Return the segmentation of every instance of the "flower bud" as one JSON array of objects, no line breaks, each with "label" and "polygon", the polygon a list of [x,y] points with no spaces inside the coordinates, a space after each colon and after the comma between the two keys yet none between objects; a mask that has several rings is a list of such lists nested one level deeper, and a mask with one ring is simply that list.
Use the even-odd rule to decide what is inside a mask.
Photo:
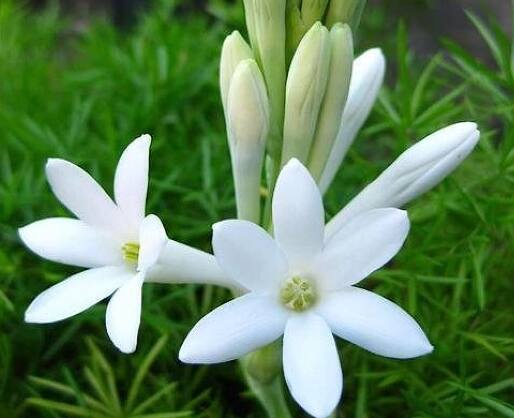
[{"label": "flower bud", "polygon": [[287,80],[286,89],[285,112],[282,157],[282,165],[286,164],[291,158],[296,158],[305,164],[307,160],[316,129],[318,118],[326,89],[330,62],[330,42],[328,30],[318,22],[308,31],[302,40],[292,60]]},{"label": "flower bud", "polygon": [[244,0],[245,13],[247,26],[252,48],[256,56],[256,60],[262,70],[266,84],[268,88],[271,114],[270,123],[270,129],[269,152],[274,159],[278,159],[281,145],[280,143],[283,124],[284,100],[284,90],[286,75],[285,50],[286,34],[285,18],[286,0]]},{"label": "flower bud", "polygon": [[400,208],[410,201],[434,187],[455,169],[471,152],[479,140],[480,134],[475,123],[465,122],[449,126],[430,135],[407,150],[374,181],[370,184],[333,218],[326,227],[326,235],[330,236],[334,233],[349,219],[356,215],[372,209],[388,207]]},{"label": "flower bud", "polygon": [[287,57],[289,62],[306,32],[310,29],[315,22],[322,21],[325,14],[328,3],[328,0],[291,0],[287,2],[286,18],[287,36],[286,42],[287,46]]},{"label": "flower bud", "polygon": [[362,13],[366,4],[366,0],[331,0],[326,19],[327,26],[331,27],[339,22],[349,24],[354,32],[355,32],[359,24]]},{"label": "flower bud", "polygon": [[248,373],[250,378],[255,380],[261,384],[271,384],[281,373],[281,345],[274,343],[263,347],[249,354],[244,358],[245,372]]},{"label": "flower bud", "polygon": [[342,117],[339,132],[331,150],[325,167],[319,183],[322,193],[325,193],[332,182],[350,146],[367,118],[374,104],[382,85],[385,73],[386,62],[381,50],[376,48],[365,52],[354,61],[348,96]]},{"label": "flower bud", "polygon": [[249,59],[241,62],[237,67],[232,77],[227,102],[227,110],[228,130],[236,195],[238,218],[260,223],[260,184],[266,139],[269,132],[269,104],[264,80],[257,63],[253,60]]},{"label": "flower bud", "polygon": [[351,30],[348,25],[336,24],[330,32],[331,53],[329,74],[326,91],[318,120],[316,132],[312,148],[309,159],[309,169],[312,175],[316,179],[320,179],[336,138],[340,127],[343,111],[347,98],[351,76],[353,57],[353,42]]},{"label": "flower bud", "polygon": [[231,79],[237,66],[241,61],[255,58],[250,47],[237,30],[228,36],[226,38],[223,44],[220,63],[220,86],[222,102],[225,113],[228,111],[226,109]]}]

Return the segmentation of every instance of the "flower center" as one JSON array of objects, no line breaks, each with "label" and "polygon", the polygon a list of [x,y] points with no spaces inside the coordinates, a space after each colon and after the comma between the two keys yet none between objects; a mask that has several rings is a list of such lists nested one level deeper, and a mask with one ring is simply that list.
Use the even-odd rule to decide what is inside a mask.
[{"label": "flower center", "polygon": [[286,281],[280,292],[280,300],[285,307],[294,311],[301,312],[313,306],[316,300],[316,293],[314,287],[310,281],[298,276],[294,276]]},{"label": "flower center", "polygon": [[123,259],[128,263],[135,264],[138,262],[139,251],[140,247],[137,243],[130,242],[123,245],[122,248]]}]

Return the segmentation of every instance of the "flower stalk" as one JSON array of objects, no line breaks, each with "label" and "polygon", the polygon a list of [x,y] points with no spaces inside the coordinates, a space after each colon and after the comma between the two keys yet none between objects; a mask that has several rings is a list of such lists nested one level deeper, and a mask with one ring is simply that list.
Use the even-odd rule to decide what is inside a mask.
[{"label": "flower stalk", "polygon": [[286,403],[283,383],[280,374],[281,367],[280,350],[280,345],[275,343],[249,354],[244,358],[240,362],[245,379],[249,387],[253,392],[254,396],[258,399],[267,414],[271,418],[293,418]]}]

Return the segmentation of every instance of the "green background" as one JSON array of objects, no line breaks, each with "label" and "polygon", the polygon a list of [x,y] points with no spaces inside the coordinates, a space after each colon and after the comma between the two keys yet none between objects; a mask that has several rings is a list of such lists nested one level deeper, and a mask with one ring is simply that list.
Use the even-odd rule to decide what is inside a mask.
[{"label": "green background", "polygon": [[[106,10],[53,3],[33,9],[13,0],[0,1],[0,417],[262,417],[264,413],[246,391],[237,363],[206,367],[180,365],[176,355],[186,333],[201,316],[230,297],[223,289],[195,286],[145,285],[142,323],[137,354],[123,356],[109,343],[104,326],[105,306],[101,304],[72,319],[45,327],[23,323],[23,311],[38,293],[77,270],[41,260],[21,246],[15,228],[41,218],[68,215],[52,195],[43,175],[47,157],[67,158],[89,171],[111,193],[114,168],[123,147],[142,132],[153,135],[148,211],[161,216],[172,238],[210,251],[210,224],[234,216],[234,201],[222,112],[217,83],[218,59],[223,38],[234,28],[244,29],[241,4],[218,1],[200,3],[156,1],[134,20],[115,28]],[[478,122],[483,136],[474,154],[444,183],[408,207],[413,229],[403,250],[392,263],[362,284],[406,308],[422,325],[436,349],[431,356],[409,361],[385,360],[339,340],[345,378],[345,391],[339,417],[514,417],[514,65],[509,2],[372,1],[364,14],[357,49],[382,46],[388,61],[388,83],[325,201],[330,217],[412,143],[449,123],[470,119]],[[482,17],[464,15],[462,4]]]}]

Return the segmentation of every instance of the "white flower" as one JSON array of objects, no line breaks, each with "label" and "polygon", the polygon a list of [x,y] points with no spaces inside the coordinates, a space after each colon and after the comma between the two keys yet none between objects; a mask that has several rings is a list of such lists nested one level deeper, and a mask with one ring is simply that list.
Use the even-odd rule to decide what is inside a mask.
[{"label": "white flower", "polygon": [[161,221],[154,215],[144,216],[148,182],[150,135],[143,135],[128,146],[121,157],[116,170],[114,185],[115,203],[89,174],[74,164],[60,159],[50,159],[46,166],[47,177],[55,196],[79,219],[63,218],[51,218],[38,221],[19,229],[19,234],[25,245],[38,255],[52,261],[89,269],[78,273],[46,290],[35,299],[26,311],[25,320],[32,323],[51,323],[76,315],[111,295],[106,314],[106,324],[108,335],[117,348],[126,353],[133,352],[136,348],[141,309],[141,289],[144,281],[168,282],[197,281],[225,285],[229,284],[212,256],[168,239]]},{"label": "white flower", "polygon": [[324,212],[321,195],[313,179],[300,162],[292,159],[283,169],[278,179],[273,200],[274,239],[259,226],[243,220],[228,220],[214,225],[213,245],[216,258],[229,277],[248,289],[248,293],[219,307],[199,321],[186,338],[179,355],[181,361],[193,363],[216,363],[236,359],[276,340],[283,335],[283,367],[287,384],[294,399],[310,414],[316,417],[327,417],[335,408],[341,396],[343,380],[338,354],[332,333],[379,355],[403,359],[428,354],[433,348],[420,327],[407,313],[391,302],[355,285],[388,262],[401,248],[408,234],[409,222],[406,212],[395,208],[386,208],[362,212],[353,218],[328,240],[324,238]]}]

